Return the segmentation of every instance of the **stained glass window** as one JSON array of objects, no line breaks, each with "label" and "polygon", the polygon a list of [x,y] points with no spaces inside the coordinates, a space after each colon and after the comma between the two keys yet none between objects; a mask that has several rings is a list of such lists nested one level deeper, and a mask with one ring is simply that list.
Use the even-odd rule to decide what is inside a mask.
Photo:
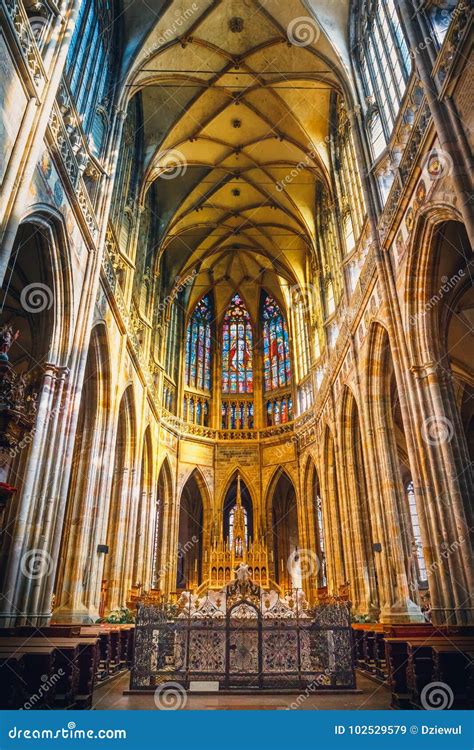
[{"label": "stained glass window", "polygon": [[282,397],[284,398],[278,397],[273,400],[267,401],[266,405],[267,423],[268,426],[274,426],[283,423],[287,423],[293,419],[293,412],[292,399],[288,396]]},{"label": "stained glass window", "polygon": [[[252,328],[250,316],[241,297],[236,292],[224,317],[223,329],[222,366],[222,387],[223,393],[253,393],[253,345]],[[231,420],[235,421],[234,413]]]},{"label": "stained glass window", "polygon": [[287,326],[279,307],[273,298],[268,295],[264,297],[263,306],[264,359],[264,373],[265,391],[271,391],[288,385],[291,378],[291,373],[288,336]]},{"label": "stained glass window", "polygon": [[188,324],[186,342],[186,386],[209,391],[211,383],[211,336],[212,304],[208,295],[199,301]]}]

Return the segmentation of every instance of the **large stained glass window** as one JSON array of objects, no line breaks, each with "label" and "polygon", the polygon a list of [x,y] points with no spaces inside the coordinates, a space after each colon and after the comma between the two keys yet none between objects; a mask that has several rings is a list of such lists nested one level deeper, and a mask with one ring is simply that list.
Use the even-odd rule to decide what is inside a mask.
[{"label": "large stained glass window", "polygon": [[208,294],[198,302],[187,327],[186,350],[186,386],[209,391],[211,384],[211,337],[212,303]]},{"label": "large stained glass window", "polygon": [[285,387],[290,383],[291,375],[288,335],[287,326],[279,307],[271,296],[266,295],[263,301],[263,323],[264,345],[264,373],[265,391],[272,391],[276,389]]},{"label": "large stained glass window", "polygon": [[253,393],[253,350],[252,328],[250,316],[240,295],[236,293],[233,297],[224,318],[223,329],[222,368],[222,387],[223,393]]}]

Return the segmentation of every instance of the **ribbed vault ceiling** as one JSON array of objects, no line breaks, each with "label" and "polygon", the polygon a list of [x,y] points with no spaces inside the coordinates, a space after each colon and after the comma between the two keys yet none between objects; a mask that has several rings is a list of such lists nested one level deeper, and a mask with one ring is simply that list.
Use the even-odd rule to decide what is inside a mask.
[{"label": "ribbed vault ceiling", "polygon": [[[224,306],[237,287],[250,304],[256,305],[255,283],[265,287],[281,301],[283,285],[305,284],[309,258],[315,258],[315,206],[317,181],[328,183],[327,141],[331,90],[340,90],[345,76],[343,61],[346,56],[344,40],[347,35],[347,2],[322,2],[226,0],[212,2],[199,0],[187,6],[178,2],[156,4],[161,13],[142,44],[126,81],[128,98],[141,91],[144,118],[145,168],[141,199],[155,182],[160,220],[157,253],[164,253],[170,278],[198,270],[191,298],[198,299],[210,286],[217,287],[218,307]],[[309,17],[315,9],[322,15],[322,26]],[[136,41],[137,35],[130,16],[129,31]]]}]

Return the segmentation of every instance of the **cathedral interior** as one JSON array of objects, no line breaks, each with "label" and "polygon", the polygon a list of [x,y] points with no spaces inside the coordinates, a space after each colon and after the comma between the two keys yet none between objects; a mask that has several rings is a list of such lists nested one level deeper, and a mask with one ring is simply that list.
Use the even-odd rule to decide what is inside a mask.
[{"label": "cathedral interior", "polygon": [[[419,636],[431,651],[431,679],[447,683],[462,708],[473,694],[474,622],[472,548],[474,482],[473,95],[472,3],[468,0],[200,0],[188,4],[174,0],[1,0],[0,5],[0,276],[2,281],[0,337],[0,670],[16,636],[125,639],[140,608],[201,607],[204,600],[219,610],[221,592],[235,593],[236,582],[263,602],[278,601],[279,612],[348,606],[356,678],[384,685],[391,707],[416,706],[423,686],[411,672],[409,688],[397,688],[399,647],[416,668]],[[120,679],[133,664],[127,655],[116,662]],[[65,708],[78,705],[79,698],[56,691]],[[101,670],[112,672],[111,659],[101,658]]]}]

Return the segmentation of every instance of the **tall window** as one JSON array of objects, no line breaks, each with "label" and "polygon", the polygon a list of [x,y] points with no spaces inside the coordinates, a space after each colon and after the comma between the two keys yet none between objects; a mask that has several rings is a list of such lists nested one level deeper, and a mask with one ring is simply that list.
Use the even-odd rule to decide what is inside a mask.
[{"label": "tall window", "polygon": [[[411,70],[411,62],[408,46],[403,33],[394,0],[377,0],[370,2],[366,1],[359,30],[359,52],[362,77],[366,96],[371,97],[379,113],[386,143],[389,138],[397,116]],[[374,155],[380,151],[380,133],[372,126],[370,130]]]},{"label": "tall window", "polygon": [[179,338],[182,327],[181,302],[178,295],[171,304],[169,315],[165,353],[165,371],[168,376],[175,384],[177,381],[178,366],[179,356]]},{"label": "tall window", "polygon": [[210,297],[208,295],[199,301],[188,324],[186,343],[186,386],[209,391],[211,387],[211,334],[212,306]]},{"label": "tall window", "polygon": [[342,97],[338,97],[334,105],[335,111],[334,154],[336,167],[337,185],[339,202],[343,216],[343,231],[347,254],[353,250],[362,230],[365,214],[365,206],[361,181],[355,151],[350,120]]},{"label": "tall window", "polygon": [[407,485],[406,489],[412,528],[412,535],[413,555],[417,572],[418,579],[418,583],[422,583],[427,581],[427,573],[422,544],[419,520],[416,504],[413,482],[411,482]]},{"label": "tall window", "polygon": [[298,382],[305,378],[308,374],[310,361],[309,352],[309,341],[307,333],[305,309],[305,306],[302,300],[295,298],[293,304],[294,335],[296,354],[296,370]]},{"label": "tall window", "polygon": [[265,391],[271,391],[285,387],[290,383],[291,378],[288,333],[286,324],[279,307],[271,296],[267,295],[263,301],[263,314],[264,354],[264,373]]},{"label": "tall window", "polygon": [[83,0],[79,10],[78,16],[68,52],[67,61],[68,76],[71,93],[74,98],[77,110],[82,117],[83,128],[86,133],[90,133],[94,124],[97,106],[102,103],[108,92],[111,82],[111,56],[113,20],[113,15],[110,0]]},{"label": "tall window", "polygon": [[253,393],[253,345],[252,328],[250,316],[241,297],[236,292],[224,317],[223,329],[222,366],[222,393],[231,394]]},{"label": "tall window", "polygon": [[319,561],[320,563],[318,579],[318,585],[324,587],[327,585],[326,560],[325,548],[324,531],[323,521],[322,500],[317,491],[316,493],[316,501],[317,521],[318,543]]},{"label": "tall window", "polygon": [[[136,95],[131,101],[128,106],[126,119],[124,124],[118,159],[113,191],[111,211],[110,215],[122,248],[127,249],[130,231],[129,210],[134,201],[138,186],[143,138],[142,112],[140,96]],[[154,214],[154,190],[152,185],[147,194],[147,205],[150,205],[150,209]]]}]

